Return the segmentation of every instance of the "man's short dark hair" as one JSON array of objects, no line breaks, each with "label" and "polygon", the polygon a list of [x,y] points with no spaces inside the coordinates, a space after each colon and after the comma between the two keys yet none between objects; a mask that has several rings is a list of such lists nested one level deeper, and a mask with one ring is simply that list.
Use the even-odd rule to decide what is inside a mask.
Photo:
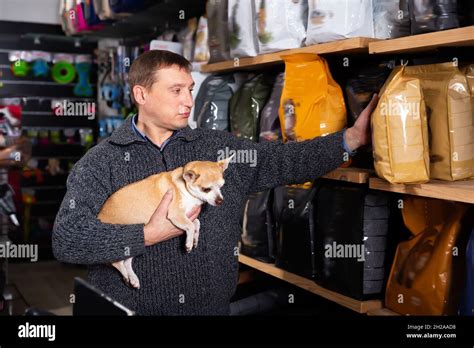
[{"label": "man's short dark hair", "polygon": [[131,65],[128,78],[129,80],[132,102],[136,104],[133,94],[133,87],[139,85],[149,89],[155,81],[155,73],[157,70],[173,66],[176,66],[181,69],[191,72],[192,67],[190,62],[182,56],[173,52],[164,50],[150,50],[140,55]]}]

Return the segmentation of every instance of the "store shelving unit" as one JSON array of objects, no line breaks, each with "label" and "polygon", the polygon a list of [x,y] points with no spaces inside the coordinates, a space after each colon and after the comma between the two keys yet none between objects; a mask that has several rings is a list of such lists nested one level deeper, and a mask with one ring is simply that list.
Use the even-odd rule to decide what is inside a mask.
[{"label": "store shelving unit", "polygon": [[403,37],[395,39],[374,41],[369,43],[369,54],[375,54],[404,53],[411,53],[430,50],[440,47],[474,46],[474,26],[470,26],[461,28],[460,28],[436,32]]},{"label": "store shelving unit", "polygon": [[370,38],[356,37],[358,38],[353,38],[342,40],[299,48],[259,55],[255,57],[249,57],[203,65],[200,71],[206,73],[223,72],[242,69],[258,69],[265,66],[279,64],[283,63],[283,56],[290,54],[301,53],[326,54],[346,54],[367,53],[368,51],[369,43],[379,40]]},{"label": "store shelving unit", "polygon": [[368,182],[371,175],[375,175],[373,170],[348,167],[350,168],[339,168],[323,176],[321,178],[336,180],[345,181],[360,184],[365,184]]},{"label": "store shelving unit", "polygon": [[[238,70],[253,70],[284,63],[282,56],[295,53],[334,54],[368,54],[416,53],[430,51],[440,48],[474,46],[474,26],[454,29],[387,40],[382,40],[366,38],[354,38],[273,53],[210,64],[201,66],[201,71],[208,73],[217,73]],[[402,185],[393,185],[382,179],[376,177],[375,172],[371,170],[350,167],[348,168],[339,168],[323,176],[326,179],[339,180],[368,185],[372,189],[433,198],[469,203],[474,204],[474,179],[452,182],[434,180],[424,184]],[[378,316],[388,316],[401,315],[383,307],[382,300],[359,301],[321,287],[311,280],[281,269],[272,264],[268,264],[240,254],[239,262],[260,271],[290,283],[359,313]]]},{"label": "store shelving unit", "polygon": [[359,301],[324,288],[318,285],[312,280],[303,277],[281,269],[271,264],[268,264],[254,259],[244,255],[239,255],[239,262],[265,273],[290,283],[327,299],[359,313],[366,313],[369,311],[382,308],[382,302],[379,300]]},{"label": "store shelving unit", "polygon": [[444,181],[433,180],[427,183],[421,184],[391,184],[384,180],[379,178],[370,178],[369,183],[370,188],[379,190],[388,191],[412,195],[448,200],[474,204],[474,180],[467,180],[450,182]]}]

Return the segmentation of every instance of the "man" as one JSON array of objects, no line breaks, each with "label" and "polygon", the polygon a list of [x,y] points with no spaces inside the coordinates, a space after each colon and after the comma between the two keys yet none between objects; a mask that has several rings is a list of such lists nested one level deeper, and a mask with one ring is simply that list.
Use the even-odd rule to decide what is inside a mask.
[{"label": "man", "polygon": [[[192,129],[187,126],[193,102],[191,93],[194,84],[190,72],[190,63],[182,57],[167,51],[148,51],[134,61],[128,75],[133,99],[138,108],[138,115],[129,118],[107,139],[90,150],[74,167],[68,179],[67,192],[56,219],[53,234],[53,250],[57,259],[66,262],[89,265],[89,281],[119,302],[143,315],[229,315],[229,302],[236,288],[238,273],[238,256],[236,251],[240,234],[239,221],[243,205],[248,194],[286,184],[307,182],[333,170],[341,165],[347,152],[369,142],[369,116],[376,103],[374,99],[352,128],[324,137],[298,143],[257,143],[237,138],[230,133],[212,130]],[[199,215],[201,226],[199,246],[188,254],[184,251],[183,232],[174,227],[166,217],[167,209],[172,197],[166,195],[147,224],[127,225],[103,224],[96,217],[106,199],[121,187],[162,171],[168,171],[196,160],[216,161],[219,152],[227,148],[233,150],[257,150],[257,166],[241,163],[231,163],[225,172],[224,203],[218,207],[204,206],[201,211],[193,211],[190,217],[193,221]],[[133,256],[133,267],[140,280],[141,288],[137,290],[126,286],[119,272],[107,264]]]}]

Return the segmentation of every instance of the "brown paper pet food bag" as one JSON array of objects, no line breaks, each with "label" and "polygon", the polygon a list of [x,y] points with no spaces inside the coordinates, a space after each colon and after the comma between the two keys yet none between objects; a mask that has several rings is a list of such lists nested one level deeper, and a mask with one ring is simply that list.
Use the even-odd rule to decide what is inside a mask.
[{"label": "brown paper pet food bag", "polygon": [[372,140],[374,155],[374,165],[377,175],[392,183],[421,183],[429,181],[429,160],[428,129],[422,90],[418,78],[405,76],[405,66],[399,66],[394,69],[381,90],[379,102],[371,118],[372,132]]},{"label": "brown paper pet food bag", "polygon": [[299,141],[306,140],[336,132],[343,129],[346,124],[346,110],[341,88],[333,79],[326,62],[323,58],[313,54],[300,53],[284,56],[285,66],[285,82],[280,102],[279,117],[284,141]]},{"label": "brown paper pet food bag", "polygon": [[474,142],[472,114],[470,93],[466,77],[461,73],[454,63],[444,63],[427,65],[411,66],[405,68],[405,76],[419,78],[421,82],[429,123],[430,137],[430,178],[453,181],[472,177],[472,163],[474,159]]},{"label": "brown paper pet food bag", "polygon": [[[469,64],[471,65],[466,66],[463,72],[466,76],[470,91],[471,97],[472,120],[473,128],[473,133],[474,131],[474,64]],[[473,159],[471,164],[472,168],[471,173],[471,178],[474,178],[474,161]]]},{"label": "brown paper pet food bag", "polygon": [[406,226],[413,235],[412,239],[399,243],[387,285],[385,300],[386,307],[398,313],[412,315],[444,315],[449,314],[449,303],[452,274],[453,250],[460,230],[462,218],[469,205],[460,203],[427,198],[409,196],[404,199],[404,207],[402,211],[403,219]]}]

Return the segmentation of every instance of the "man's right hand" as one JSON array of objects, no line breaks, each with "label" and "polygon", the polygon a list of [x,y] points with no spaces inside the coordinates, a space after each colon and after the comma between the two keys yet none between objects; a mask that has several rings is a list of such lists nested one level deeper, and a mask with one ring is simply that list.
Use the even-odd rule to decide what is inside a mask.
[{"label": "man's right hand", "polygon": [[[181,235],[185,232],[177,227],[167,218],[168,209],[173,197],[172,191],[170,189],[163,197],[160,203],[147,224],[144,227],[144,234],[145,246],[149,246]],[[193,221],[197,218],[200,212],[201,208],[197,207],[187,214],[188,218]]]}]

